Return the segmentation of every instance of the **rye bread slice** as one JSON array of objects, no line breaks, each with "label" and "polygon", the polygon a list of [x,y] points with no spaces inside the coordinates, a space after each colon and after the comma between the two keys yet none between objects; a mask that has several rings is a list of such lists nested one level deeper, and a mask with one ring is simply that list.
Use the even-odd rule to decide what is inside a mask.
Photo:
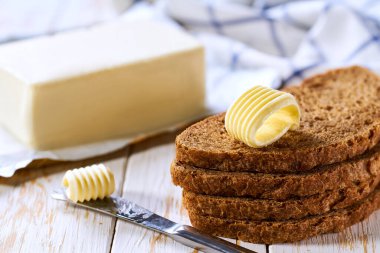
[{"label": "rye bread slice", "polygon": [[191,223],[194,227],[206,233],[224,237],[237,239],[248,242],[255,243],[263,243],[267,244],[293,242],[298,241],[320,234],[331,232],[339,232],[352,225],[363,220],[380,207],[380,191],[376,190],[365,199],[350,207],[325,214],[300,219],[281,221],[247,221],[228,219],[224,219],[207,216],[203,216],[190,210],[189,215]]},{"label": "rye bread slice", "polygon": [[212,116],[189,127],[176,138],[176,159],[182,163],[204,168],[226,171],[251,171],[269,173],[277,173],[305,171],[317,166],[343,161],[363,153],[378,143],[380,139],[380,77],[364,68],[355,66],[330,71],[307,79],[299,86],[290,87],[285,90],[295,96],[301,108],[301,124],[299,129],[287,132],[280,140],[266,147],[258,149],[250,147],[228,135],[224,127],[224,114]]},{"label": "rye bread slice", "polygon": [[319,215],[348,207],[366,198],[376,189],[377,185],[372,182],[369,184],[364,184],[350,188],[346,188],[335,191],[328,191],[315,195],[302,198],[295,198],[282,201],[262,199],[223,197],[198,194],[190,192],[183,191],[183,202],[186,208],[199,215],[216,217],[218,218],[240,220],[253,220],[257,221],[264,220],[279,221],[293,219],[300,219],[308,216]]},{"label": "rye bread slice", "polygon": [[171,166],[171,172],[172,180],[174,184],[182,187],[185,191],[189,191],[200,194],[236,197],[246,197],[267,199],[284,200],[291,198],[308,196],[331,190],[335,190],[363,185],[377,185],[380,180],[380,144],[364,154],[343,162],[322,166],[307,172],[288,174],[272,174],[241,172],[228,172],[202,169],[187,165],[174,161]]}]

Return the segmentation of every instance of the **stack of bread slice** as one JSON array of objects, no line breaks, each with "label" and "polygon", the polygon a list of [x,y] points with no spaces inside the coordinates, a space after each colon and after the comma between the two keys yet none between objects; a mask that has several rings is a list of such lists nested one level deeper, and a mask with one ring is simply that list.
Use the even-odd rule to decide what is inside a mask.
[{"label": "stack of bread slice", "polygon": [[299,86],[290,87],[285,90],[294,95],[301,108],[301,126],[296,130],[287,132],[280,140],[264,148],[252,148],[228,135],[224,127],[224,114],[212,116],[189,127],[176,138],[176,158],[171,167],[172,181],[183,188],[183,199],[193,226],[207,233],[257,243],[274,243],[298,241],[319,234],[339,231],[364,219],[380,207],[380,144],[377,145],[380,140],[380,77],[364,68],[358,67],[350,67],[331,71],[307,79]]}]

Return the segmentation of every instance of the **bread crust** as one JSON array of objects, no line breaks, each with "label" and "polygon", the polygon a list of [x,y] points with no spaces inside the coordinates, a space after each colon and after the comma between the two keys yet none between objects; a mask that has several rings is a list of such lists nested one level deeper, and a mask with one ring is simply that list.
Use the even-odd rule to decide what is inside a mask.
[{"label": "bread crust", "polygon": [[322,166],[308,172],[287,174],[272,174],[241,172],[230,172],[202,169],[187,165],[174,161],[171,166],[171,172],[172,180],[175,185],[181,186],[184,190],[200,194],[236,197],[245,197],[280,200],[285,200],[290,198],[310,196],[328,191],[356,187],[360,185],[377,185],[380,180],[380,145],[377,145],[371,150],[362,155],[343,162]]},{"label": "bread crust", "polygon": [[295,220],[277,221],[258,221],[242,220],[224,219],[207,216],[203,216],[190,210],[189,215],[191,223],[194,227],[205,233],[211,234],[224,237],[233,238],[252,243],[263,243],[268,244],[294,242],[299,241],[314,236],[330,232],[339,232],[352,225],[363,220],[380,207],[380,192],[376,189],[372,194],[365,199],[352,206],[325,214]]},{"label": "bread crust", "polygon": [[280,140],[264,148],[256,149],[250,147],[228,135],[224,127],[224,114],[212,116],[189,127],[176,138],[176,159],[182,163],[198,167],[224,171],[245,171],[269,173],[284,173],[306,171],[320,165],[330,164],[343,161],[363,153],[377,144],[380,140],[380,103],[378,99],[380,95],[380,78],[365,68],[355,66],[330,71],[307,79],[299,86],[287,88],[286,90],[295,96],[301,108],[301,124],[299,129],[287,132]]},{"label": "bread crust", "polygon": [[243,220],[270,220],[277,221],[293,219],[300,219],[308,216],[319,215],[351,206],[369,196],[377,186],[374,181],[368,184],[364,184],[348,188],[341,189],[336,191],[328,191],[310,196],[301,198],[293,198],[282,201],[274,200],[246,198],[212,196],[183,191],[183,201],[186,208],[199,215],[208,216],[226,219]]}]

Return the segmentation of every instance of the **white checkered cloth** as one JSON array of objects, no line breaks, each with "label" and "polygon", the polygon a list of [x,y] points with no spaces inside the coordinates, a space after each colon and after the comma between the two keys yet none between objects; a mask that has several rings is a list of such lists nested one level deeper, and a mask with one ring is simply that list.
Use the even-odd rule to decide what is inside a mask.
[{"label": "white checkered cloth", "polygon": [[224,110],[238,94],[255,84],[259,84],[278,88],[283,85],[291,83],[298,83],[304,78],[314,73],[330,68],[340,66],[358,64],[369,68],[380,73],[380,1],[283,1],[279,0],[265,1],[253,1],[245,0],[235,1],[169,0],[167,4],[168,14],[195,33],[206,47],[208,63],[208,101],[211,108],[217,111]]}]

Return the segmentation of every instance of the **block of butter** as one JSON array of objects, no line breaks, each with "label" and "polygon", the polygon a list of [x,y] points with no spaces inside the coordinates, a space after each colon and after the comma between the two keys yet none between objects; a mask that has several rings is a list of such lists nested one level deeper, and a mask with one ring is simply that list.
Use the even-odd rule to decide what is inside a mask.
[{"label": "block of butter", "polygon": [[166,127],[198,115],[204,108],[204,57],[203,48],[195,39],[183,32],[169,26],[146,21],[141,22],[119,21],[100,26],[7,44],[0,46],[0,123],[17,138],[32,148],[43,150],[99,141],[111,138],[125,137]]}]

